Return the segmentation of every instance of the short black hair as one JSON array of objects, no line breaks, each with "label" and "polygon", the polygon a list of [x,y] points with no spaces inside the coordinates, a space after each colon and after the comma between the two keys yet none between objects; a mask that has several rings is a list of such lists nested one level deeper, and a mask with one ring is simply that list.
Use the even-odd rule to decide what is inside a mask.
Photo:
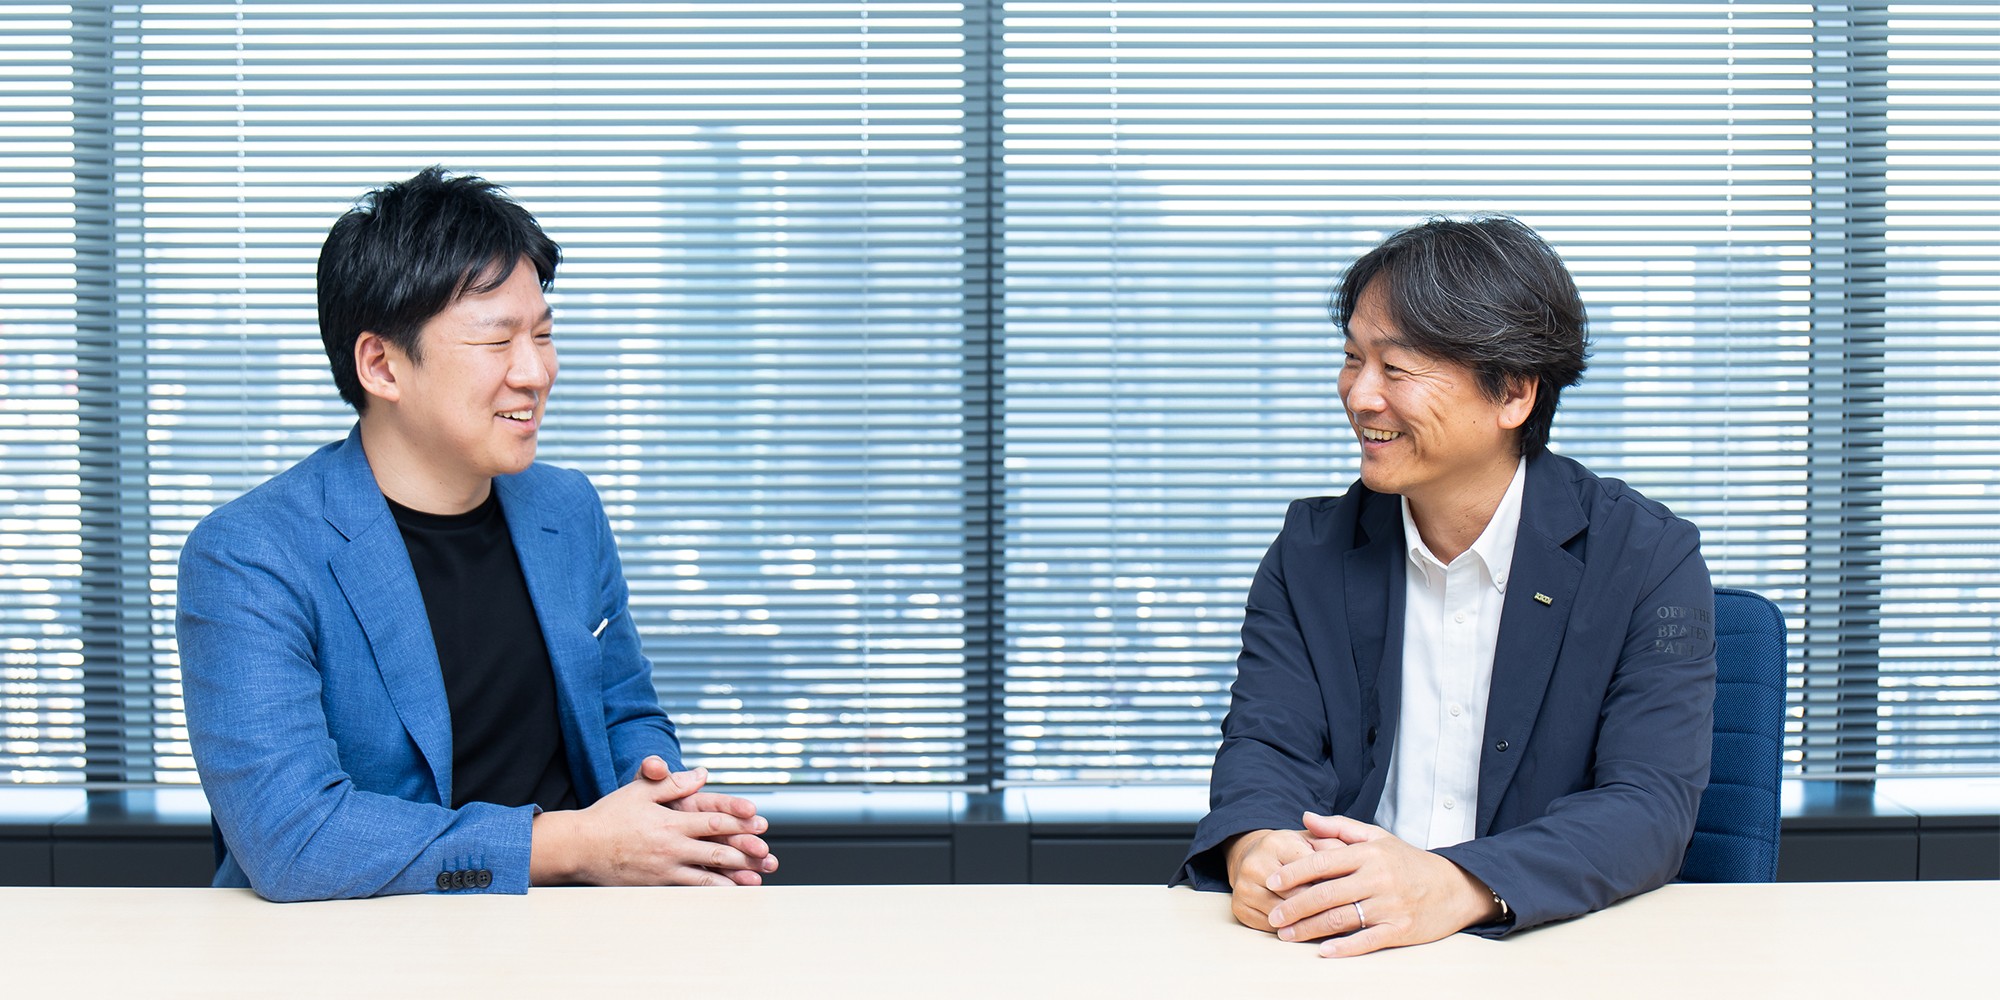
[{"label": "short black hair", "polygon": [[507,282],[521,258],[530,261],[545,292],[551,287],[561,251],[527,210],[505,195],[502,187],[473,175],[452,175],[435,165],[410,178],[367,193],[333,224],[320,252],[317,270],[318,313],[322,339],[341,398],[362,413],[368,401],[355,367],[354,346],[363,331],[372,331],[420,363],[419,335],[423,326],[462,296],[487,292]]},{"label": "short black hair", "polygon": [[1532,380],[1537,384],[1536,402],[1519,435],[1521,455],[1532,458],[1546,448],[1561,389],[1577,384],[1588,364],[1587,316],[1576,287],[1559,254],[1530,228],[1509,216],[1482,216],[1464,220],[1436,217],[1393,234],[1350,266],[1338,287],[1332,312],[1343,337],[1363,291],[1379,280],[1389,318],[1418,352],[1470,368],[1485,395],[1496,401],[1504,399],[1509,384]]}]

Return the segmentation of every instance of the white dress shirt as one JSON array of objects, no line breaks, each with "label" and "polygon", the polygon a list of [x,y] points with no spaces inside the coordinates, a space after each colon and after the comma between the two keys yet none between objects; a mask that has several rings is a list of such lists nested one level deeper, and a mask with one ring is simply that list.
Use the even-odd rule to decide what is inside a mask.
[{"label": "white dress shirt", "polygon": [[1376,814],[1377,823],[1401,839],[1420,848],[1435,849],[1474,839],[1479,775],[1487,705],[1504,597],[1519,526],[1526,464],[1523,458],[1495,513],[1473,545],[1447,565],[1440,562],[1422,540],[1405,497],[1401,506],[1408,562],[1403,630],[1402,695],[1395,744],[1382,798]]}]

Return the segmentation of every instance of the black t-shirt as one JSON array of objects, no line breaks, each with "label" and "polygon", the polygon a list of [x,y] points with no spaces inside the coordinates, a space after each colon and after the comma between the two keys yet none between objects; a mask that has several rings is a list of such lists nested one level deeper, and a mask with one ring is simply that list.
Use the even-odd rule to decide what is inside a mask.
[{"label": "black t-shirt", "polygon": [[458,515],[430,514],[388,501],[408,550],[432,630],[449,707],[453,741],[453,808],[477,801],[512,806],[534,803],[547,810],[574,809],[578,804],[558,717],[558,701],[548,654],[496,491],[477,509]]}]

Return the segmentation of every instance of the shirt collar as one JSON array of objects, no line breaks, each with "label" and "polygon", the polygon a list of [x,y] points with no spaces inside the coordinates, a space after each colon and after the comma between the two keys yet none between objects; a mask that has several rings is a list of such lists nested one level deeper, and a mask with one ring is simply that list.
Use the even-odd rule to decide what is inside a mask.
[{"label": "shirt collar", "polygon": [[[1505,593],[1518,533],[1524,492],[1526,459],[1522,456],[1506,491],[1484,530],[1468,550],[1487,570],[1488,578],[1499,593]],[[1426,581],[1435,582],[1434,574],[1443,573],[1444,565],[1425,545],[1415,525],[1408,499],[1404,496],[1399,504],[1410,565],[1425,576]]]}]

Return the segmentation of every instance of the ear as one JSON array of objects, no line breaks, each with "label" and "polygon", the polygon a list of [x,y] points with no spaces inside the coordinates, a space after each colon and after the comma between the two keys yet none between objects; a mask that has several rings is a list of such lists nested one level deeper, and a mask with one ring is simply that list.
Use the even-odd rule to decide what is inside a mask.
[{"label": "ear", "polygon": [[1509,380],[1502,402],[1499,417],[1500,426],[1506,430],[1518,430],[1532,413],[1538,395],[1538,380],[1533,378]]},{"label": "ear", "polygon": [[400,349],[372,331],[363,331],[357,338],[354,348],[355,369],[361,386],[368,394],[392,403],[400,401],[400,386],[397,379],[398,371],[407,364],[407,357]]}]

